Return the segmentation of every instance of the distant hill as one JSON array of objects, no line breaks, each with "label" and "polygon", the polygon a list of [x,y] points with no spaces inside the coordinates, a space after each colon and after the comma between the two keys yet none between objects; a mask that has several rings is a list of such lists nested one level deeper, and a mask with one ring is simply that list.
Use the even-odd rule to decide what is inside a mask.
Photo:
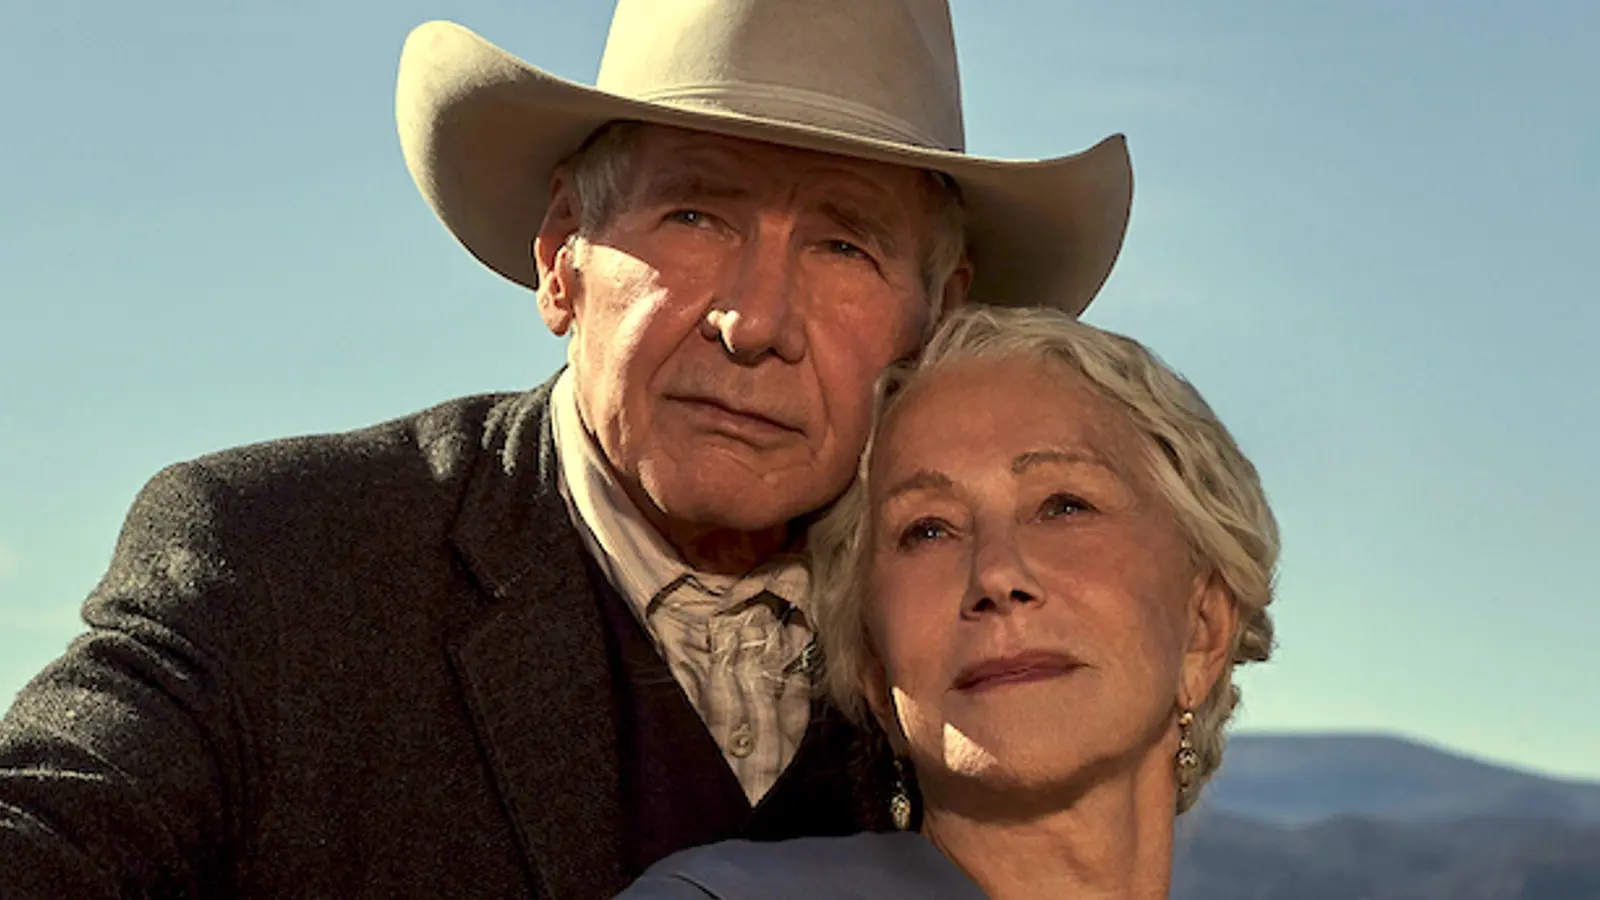
[{"label": "distant hill", "polygon": [[1175,849],[1173,900],[1600,900],[1600,783],[1554,779],[1470,759],[1413,741],[1373,735],[1240,735],[1230,740],[1222,769],[1194,812],[1181,818]]},{"label": "distant hill", "polygon": [[1600,900],[1600,825],[1575,825],[1548,820],[1476,819],[1450,823],[1410,824],[1341,817],[1313,826],[1280,826],[1211,812],[1187,828],[1176,849],[1172,900]]},{"label": "distant hill", "polygon": [[1445,822],[1471,818],[1546,819],[1576,824],[1600,824],[1600,783],[1555,779],[1470,759],[1414,741],[1379,735],[1242,735],[1230,738],[1221,769],[1201,799],[1207,810],[1282,824],[1308,824],[1346,815],[1400,823]]}]

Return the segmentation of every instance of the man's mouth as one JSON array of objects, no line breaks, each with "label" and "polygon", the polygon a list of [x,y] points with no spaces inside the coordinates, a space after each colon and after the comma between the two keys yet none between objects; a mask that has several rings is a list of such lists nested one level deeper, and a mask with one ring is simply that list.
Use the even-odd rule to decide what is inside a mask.
[{"label": "man's mouth", "polygon": [[803,435],[803,429],[797,424],[776,414],[771,414],[760,410],[732,405],[713,397],[695,396],[679,396],[667,398],[685,407],[693,413],[715,421],[734,430],[737,436]]}]

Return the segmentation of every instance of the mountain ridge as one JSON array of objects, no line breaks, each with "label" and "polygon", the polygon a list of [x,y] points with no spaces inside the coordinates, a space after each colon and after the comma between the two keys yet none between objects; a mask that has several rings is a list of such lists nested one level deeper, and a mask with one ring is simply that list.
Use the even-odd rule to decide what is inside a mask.
[{"label": "mountain ridge", "polygon": [[1539,819],[1600,824],[1600,782],[1552,776],[1467,756],[1437,745],[1401,736],[1372,733],[1339,733],[1281,734],[1249,732],[1231,736],[1219,771],[1202,796],[1200,806],[1224,813],[1281,825],[1302,825],[1345,816],[1404,823],[1445,822],[1476,818]]},{"label": "mountain ridge", "polygon": [[1252,728],[1230,732],[1229,747],[1235,740],[1285,742],[1304,740],[1320,741],[1366,741],[1399,744],[1452,757],[1467,762],[1557,782],[1583,784],[1600,784],[1600,774],[1588,775],[1556,771],[1455,747],[1444,742],[1402,732],[1374,728],[1367,729],[1285,730],[1265,728]]},{"label": "mountain ridge", "polygon": [[1180,817],[1174,844],[1173,900],[1567,900],[1600,900],[1600,781],[1567,778],[1473,757],[1430,742],[1380,732],[1242,732],[1230,737],[1221,768],[1192,813]]}]

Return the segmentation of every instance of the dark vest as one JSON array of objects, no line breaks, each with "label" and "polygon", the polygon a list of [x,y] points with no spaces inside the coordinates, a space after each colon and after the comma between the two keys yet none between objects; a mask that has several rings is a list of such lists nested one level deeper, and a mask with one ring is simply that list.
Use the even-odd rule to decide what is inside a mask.
[{"label": "dark vest", "polygon": [[893,774],[892,762],[881,743],[844,720],[834,707],[820,699],[814,702],[812,720],[794,758],[765,797],[753,810],[721,751],[628,604],[590,561],[589,574],[604,615],[614,680],[621,769],[624,868],[634,878],[653,863],[679,850],[737,837],[759,840],[775,840],[805,835],[839,835],[892,829],[887,806]]}]

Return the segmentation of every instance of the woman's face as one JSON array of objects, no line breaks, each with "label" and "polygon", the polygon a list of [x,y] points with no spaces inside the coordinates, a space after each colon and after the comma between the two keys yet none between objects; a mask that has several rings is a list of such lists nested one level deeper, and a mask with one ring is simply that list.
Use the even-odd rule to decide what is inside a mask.
[{"label": "woman's face", "polygon": [[911,760],[931,804],[966,794],[1020,789],[1037,801],[1057,791],[1073,791],[1176,748],[1175,709],[1202,701],[1224,662],[1235,619],[1225,588],[1194,564],[1188,544],[1147,470],[1145,444],[1124,411],[1064,364],[1025,359],[959,362],[917,381],[885,423],[870,472],[870,577],[866,617],[878,666],[868,666],[866,693],[875,713]]}]

